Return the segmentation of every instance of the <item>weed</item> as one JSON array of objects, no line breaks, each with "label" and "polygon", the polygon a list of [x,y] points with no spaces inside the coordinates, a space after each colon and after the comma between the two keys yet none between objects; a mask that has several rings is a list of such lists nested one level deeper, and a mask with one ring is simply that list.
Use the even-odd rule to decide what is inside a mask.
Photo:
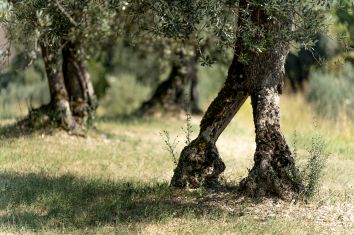
[{"label": "weed", "polygon": [[178,162],[177,154],[176,152],[176,148],[179,142],[178,139],[178,135],[172,142],[170,135],[168,131],[164,130],[164,131],[160,133],[161,137],[162,137],[166,147],[166,150],[169,152],[172,159],[175,165],[177,166]]},{"label": "weed", "polygon": [[[176,148],[179,142],[178,140],[178,136],[172,141],[170,137],[170,135],[168,131],[164,130],[164,131],[160,133],[161,137],[162,137],[166,147],[166,150],[169,152],[172,159],[176,166],[177,166],[178,162],[178,156],[177,158]],[[185,135],[185,144],[188,145],[191,143],[191,134],[193,133],[192,129],[191,118],[191,114],[189,111],[188,105],[186,105],[186,127],[183,127],[181,128]]]},{"label": "weed", "polygon": [[186,127],[182,127],[182,129],[184,133],[186,138],[185,143],[187,145],[189,145],[191,142],[191,136],[193,132],[192,130],[191,117],[190,106],[189,102],[186,102]]},{"label": "weed", "polygon": [[293,139],[292,143],[293,145],[293,149],[292,154],[293,152],[293,157],[297,163],[298,157],[298,146],[297,148],[298,142],[298,138],[296,130],[295,130],[293,134]]},{"label": "weed", "polygon": [[[301,174],[304,185],[303,198],[309,199],[313,197],[316,193],[318,193],[321,186],[321,178],[329,155],[326,151],[326,142],[322,136],[319,133],[315,132],[311,139],[311,143],[307,150],[309,154],[309,158],[306,164],[306,166],[303,170]],[[315,130],[318,126],[317,121],[315,118],[313,121]],[[294,145],[294,146],[296,150],[296,145]],[[295,155],[297,154],[295,151]]]}]

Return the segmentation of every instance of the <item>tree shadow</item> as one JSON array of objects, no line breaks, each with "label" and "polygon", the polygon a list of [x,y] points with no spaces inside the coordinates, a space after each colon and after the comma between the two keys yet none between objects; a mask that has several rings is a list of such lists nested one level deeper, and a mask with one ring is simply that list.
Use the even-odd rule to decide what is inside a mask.
[{"label": "tree shadow", "polygon": [[[65,132],[69,135],[73,135],[79,137],[85,137],[85,135],[78,135],[74,133],[70,133],[64,130],[54,123],[45,122],[35,125],[30,121],[28,115],[17,120],[13,123],[2,126],[0,124],[0,139],[16,139],[22,137],[29,137],[38,134],[52,135],[56,132],[61,131]],[[150,123],[152,120],[140,118],[132,115],[118,115],[120,116],[108,117],[98,117],[95,122],[97,125],[101,122],[113,122],[128,125],[140,124],[145,123]],[[99,134],[103,134],[109,137],[115,136],[108,131],[104,131],[99,129],[96,125],[94,125],[88,129],[88,135],[92,134],[93,135]]]},{"label": "tree shadow", "polygon": [[[165,218],[171,218],[180,217],[188,214],[196,218],[204,216],[216,216],[226,213],[232,213],[241,216],[242,213],[228,211],[217,202],[223,199],[222,193],[217,193],[217,198],[211,193],[198,191],[178,190],[169,187],[167,183],[159,183],[147,184],[128,182],[116,182],[101,180],[88,180],[69,175],[65,175],[58,177],[52,177],[41,173],[22,174],[14,172],[1,172],[0,177],[0,223],[6,226],[21,228],[25,227],[34,230],[39,230],[44,227],[49,228],[59,228],[63,225],[67,228],[83,228],[106,225],[159,221]],[[239,197],[236,193],[228,193],[228,199],[236,202]]]},{"label": "tree shadow", "polygon": [[27,117],[23,117],[25,118],[20,119],[15,122],[14,123],[3,126],[0,125],[0,140],[1,138],[8,139],[16,139],[22,137],[28,137],[33,135],[34,134],[44,134],[49,135],[53,134],[56,130],[58,128],[54,128],[54,126],[44,125],[36,127],[34,127],[30,125]]}]

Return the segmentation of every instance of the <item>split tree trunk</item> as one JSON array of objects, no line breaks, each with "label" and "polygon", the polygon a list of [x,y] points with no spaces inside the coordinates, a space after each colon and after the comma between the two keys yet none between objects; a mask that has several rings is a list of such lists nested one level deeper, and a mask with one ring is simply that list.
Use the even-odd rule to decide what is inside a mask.
[{"label": "split tree trunk", "polygon": [[[211,186],[218,184],[219,176],[225,169],[225,165],[219,155],[215,144],[219,136],[229,123],[249,95],[251,95],[256,129],[256,141],[257,147],[254,159],[254,166],[247,177],[240,183],[240,191],[250,196],[275,196],[287,199],[298,193],[303,189],[298,176],[298,172],[288,146],[280,130],[278,101],[281,90],[285,59],[289,51],[287,43],[277,39],[267,51],[257,52],[253,49],[248,47],[248,42],[239,41],[236,46],[234,59],[230,67],[227,79],[224,86],[216,98],[209,107],[202,120],[198,137],[183,149],[170,185],[177,187],[198,187],[202,185]],[[251,13],[251,18],[256,24],[260,24],[263,29],[275,34],[283,27],[291,27],[290,20],[283,25],[279,25],[269,22],[266,13],[261,9],[247,9]],[[247,55],[250,60],[246,63],[240,62],[237,55]],[[240,1],[240,8],[248,6],[246,1]],[[262,40],[256,36],[255,41]],[[242,28],[242,20],[239,28]]]},{"label": "split tree trunk", "polygon": [[59,123],[63,128],[67,130],[71,130],[75,128],[75,121],[72,114],[70,107],[68,95],[61,70],[60,61],[59,49],[59,45],[51,45],[49,46],[44,43],[40,43],[42,55],[45,66],[46,73],[48,81],[50,93],[50,103],[47,105],[45,105],[34,111],[38,111],[42,114],[39,115],[46,114],[51,120]]},{"label": "split tree trunk", "polygon": [[93,87],[84,59],[83,51],[80,49],[80,45],[76,42],[66,41],[62,50],[63,59],[63,63],[62,67],[66,89],[68,93],[70,103],[70,107],[75,118],[77,122],[81,125],[85,126],[91,122],[94,118],[95,113],[97,106],[97,99],[95,95]]}]

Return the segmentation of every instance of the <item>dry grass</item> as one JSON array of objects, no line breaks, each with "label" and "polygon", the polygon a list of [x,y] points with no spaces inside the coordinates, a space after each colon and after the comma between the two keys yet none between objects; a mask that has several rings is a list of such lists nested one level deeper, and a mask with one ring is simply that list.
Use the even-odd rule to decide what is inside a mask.
[{"label": "dry grass", "polygon": [[[327,139],[330,154],[327,166],[324,173],[321,192],[310,202],[297,202],[287,203],[268,199],[261,202],[254,202],[238,196],[235,192],[208,192],[204,190],[185,191],[175,190],[168,187],[174,166],[160,136],[161,130],[167,130],[172,138],[179,136],[178,152],[183,148],[184,138],[181,128],[185,124],[183,120],[142,120],[132,119],[102,120],[97,123],[98,131],[92,131],[87,138],[77,138],[58,132],[48,135],[40,133],[0,140],[0,229],[1,233],[90,234],[258,234],[349,234],[353,232],[354,208],[353,176],[354,150],[354,131],[353,124],[344,120],[336,123],[317,118],[317,128],[314,128],[312,114],[300,97],[284,97],[282,104],[282,124],[290,143],[295,129],[298,137],[299,165],[304,166],[307,155],[306,149],[315,130]],[[250,107],[247,103],[220,138],[217,145],[227,166],[224,176],[228,183],[234,185],[247,174],[247,168],[251,168],[254,149],[254,132]],[[192,118],[193,135],[197,135],[199,118]],[[9,124],[9,120],[1,120],[0,125]]]}]

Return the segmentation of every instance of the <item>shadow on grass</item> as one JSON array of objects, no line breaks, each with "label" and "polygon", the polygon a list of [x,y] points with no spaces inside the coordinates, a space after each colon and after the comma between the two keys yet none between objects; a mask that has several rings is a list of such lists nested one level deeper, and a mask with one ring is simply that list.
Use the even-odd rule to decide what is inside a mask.
[{"label": "shadow on grass", "polygon": [[97,117],[96,121],[99,122],[115,122],[124,124],[128,124],[147,123],[151,122],[154,119],[150,118],[146,118],[142,117],[132,114],[121,114],[119,115],[108,115]]},{"label": "shadow on grass", "polygon": [[[17,120],[13,123],[1,126],[0,123],[0,138],[7,139],[14,139],[22,137],[28,137],[36,134],[40,134],[51,135],[57,131],[61,130],[65,131],[57,125],[53,124],[43,124],[35,126],[29,121],[28,116],[21,119]],[[118,115],[120,116],[108,117],[99,117],[96,119],[96,123],[105,122],[112,122],[119,123],[127,125],[131,124],[131,125],[147,123],[151,123],[154,119],[146,119],[131,115]],[[106,131],[103,131],[94,126],[90,128],[90,133],[94,134],[106,134],[108,137],[112,134]],[[74,136],[80,136],[79,134]]]},{"label": "shadow on grass", "polygon": [[24,227],[35,230],[46,228],[86,228],[92,226],[121,224],[143,222],[160,221],[166,218],[173,218],[187,216],[192,216],[197,218],[201,216],[218,216],[229,212],[216,206],[212,202],[219,199],[208,197],[206,192],[198,191],[189,192],[185,190],[181,191],[169,187],[167,183],[142,184],[127,182],[114,182],[99,180],[84,180],[71,175],[66,175],[59,177],[50,177],[43,174],[21,174],[13,172],[2,172],[0,176],[0,224],[11,227],[20,228]]},{"label": "shadow on grass", "polygon": [[43,133],[47,135],[51,135],[55,130],[55,128],[47,126],[38,127],[36,128],[29,125],[27,124],[28,120],[24,118],[24,119],[15,122],[15,123],[4,125],[6,126],[0,126],[0,141],[2,139],[1,138],[8,139],[14,139],[22,137],[26,137],[30,136],[34,134],[41,134]]}]

